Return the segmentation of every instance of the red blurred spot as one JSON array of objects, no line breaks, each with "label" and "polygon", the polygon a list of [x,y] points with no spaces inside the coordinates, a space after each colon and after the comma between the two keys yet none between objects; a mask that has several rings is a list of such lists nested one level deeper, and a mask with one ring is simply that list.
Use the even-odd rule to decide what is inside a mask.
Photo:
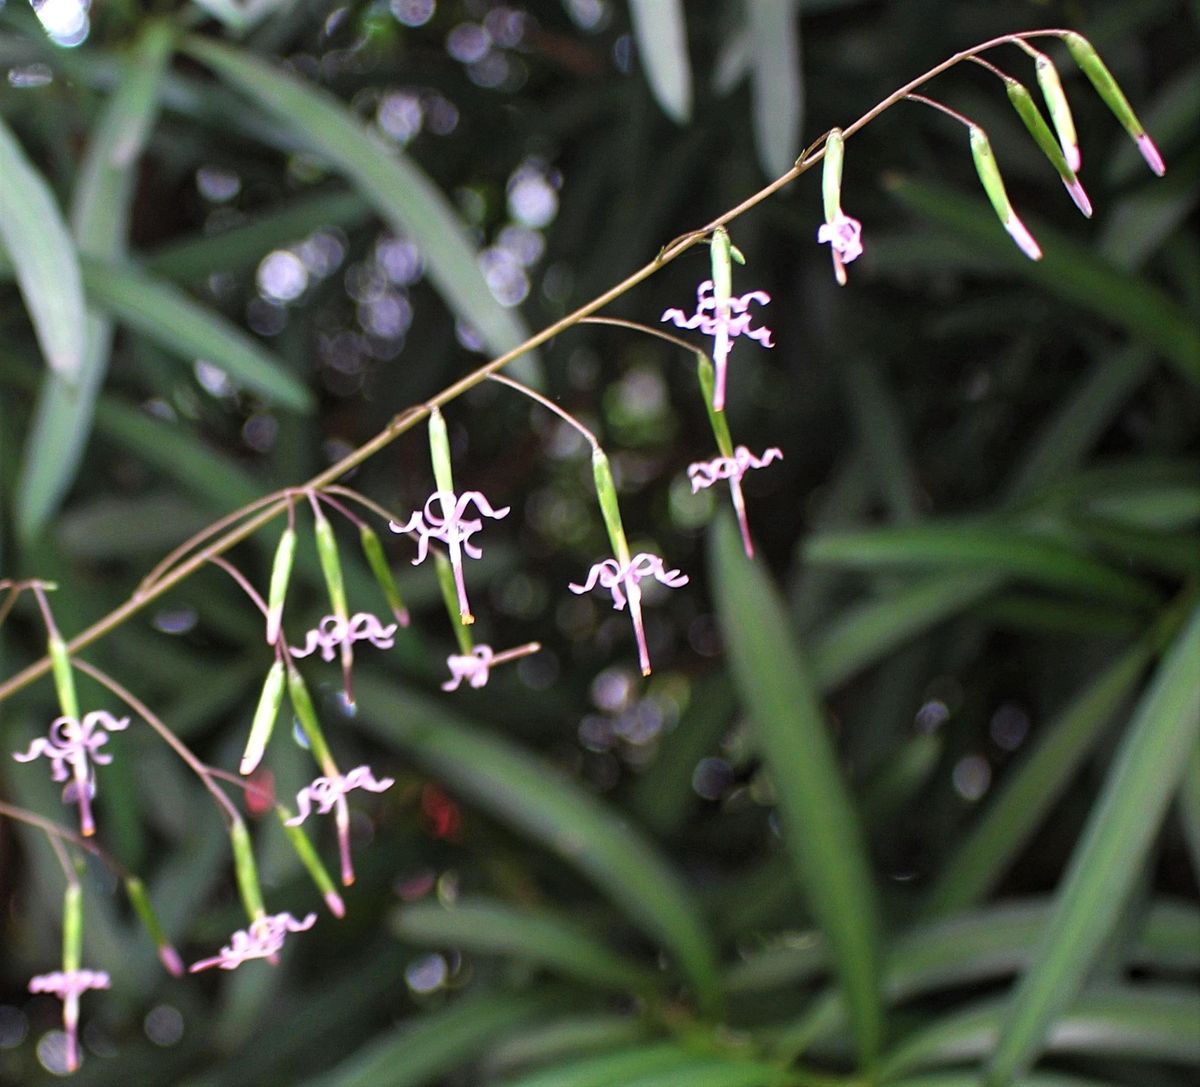
[{"label": "red blurred spot", "polygon": [[423,786],[421,793],[421,811],[425,817],[428,832],[436,839],[457,839],[462,826],[462,818],[459,806],[452,800],[436,785],[429,783]]},{"label": "red blurred spot", "polygon": [[245,793],[246,807],[249,814],[255,817],[259,817],[273,810],[275,803],[274,775],[270,769],[264,767],[258,770],[246,780],[247,788]]}]

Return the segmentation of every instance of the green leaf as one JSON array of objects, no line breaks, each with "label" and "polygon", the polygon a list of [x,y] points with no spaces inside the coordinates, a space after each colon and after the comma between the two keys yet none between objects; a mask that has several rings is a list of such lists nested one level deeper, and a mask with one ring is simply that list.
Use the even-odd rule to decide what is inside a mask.
[{"label": "green leaf", "polygon": [[528,335],[517,314],[501,306],[491,295],[476,261],[476,250],[458,214],[429,178],[404,153],[381,142],[344,104],[326,92],[280,70],[251,54],[200,37],[189,37],[184,48],[254,102],[286,124],[310,151],[328,160],[340,172],[347,176],[392,228],[411,238],[420,248],[432,280],[455,313],[475,329],[495,354],[517,347]]},{"label": "green leaf", "polygon": [[1200,706],[1195,683],[1195,665],[1200,656],[1200,609],[1198,605],[1159,668],[1135,712],[1056,898],[1056,905],[1030,969],[1023,975],[1007,1009],[1003,1029],[989,1068],[987,1082],[998,1087],[1032,1065],[1060,1011],[1070,1002],[1118,920],[1154,836],[1185,769],[1187,759],[1200,733]]},{"label": "green leaf", "polygon": [[89,297],[124,324],[140,332],[166,350],[188,362],[202,360],[221,368],[236,382],[284,408],[307,413],[314,406],[311,392],[284,364],[245,333],[213,311],[196,302],[175,287],[128,266],[103,265],[86,260],[83,273]]},{"label": "green leaf", "polygon": [[687,46],[683,0],[629,0],[631,20],[639,58],[654,97],[667,116],[681,125],[690,119],[692,106],[692,78]]},{"label": "green leaf", "polygon": [[977,571],[983,575],[1004,572],[1037,584],[1137,605],[1155,604],[1158,595],[1142,581],[1119,572],[1072,547],[1006,524],[945,523],[901,528],[885,528],[866,532],[828,533],[810,538],[804,550],[808,561],[872,570],[896,568],[928,568]]},{"label": "green leaf", "polygon": [[534,1027],[523,1027],[516,1033],[499,1041],[486,1055],[486,1064],[498,1074],[528,1066],[543,1065],[569,1057],[577,1057],[584,1053],[610,1051],[620,1046],[630,1045],[646,1037],[649,1028],[643,1021],[630,1015],[613,1012],[582,1012],[560,1017]]},{"label": "green leaf", "polygon": [[86,346],[85,305],[77,251],[50,187],[29,161],[12,132],[0,117],[0,241],[7,252],[42,351],[50,370],[70,382],[78,379]]},{"label": "green leaf", "polygon": [[768,176],[776,178],[792,168],[800,152],[800,133],[803,127],[804,91],[801,73],[799,7],[798,0],[776,0],[772,3],[750,3],[744,7],[749,26],[751,58],[750,68],[753,98],[753,119],[755,143],[759,161]]},{"label": "green leaf", "polygon": [[1088,684],[1042,731],[1036,745],[1009,774],[975,826],[963,838],[929,892],[922,914],[928,916],[952,912],[979,902],[998,881],[1064,793],[1084,759],[1099,741],[1115,712],[1133,690],[1152,654],[1149,645],[1141,645],[1126,653]]},{"label": "green leaf", "polygon": [[645,993],[654,987],[653,976],[637,964],[615,953],[585,930],[551,911],[519,910],[500,901],[463,900],[448,908],[432,901],[403,907],[393,916],[392,929],[404,939],[415,943],[460,949],[478,953],[514,956],[599,987]]},{"label": "green leaf", "polygon": [[773,1087],[781,1081],[783,1073],[779,1067],[746,1060],[700,1055],[674,1042],[663,1042],[588,1058],[568,1064],[560,1064],[514,1080],[505,1081],[504,1087],[646,1087]]},{"label": "green leaf", "polygon": [[722,517],[715,526],[711,558],[718,617],[741,698],[750,713],[756,742],[771,775],[782,820],[785,844],[806,897],[830,945],[834,966],[843,988],[862,1063],[869,1063],[877,1050],[882,1030],[879,978],[878,925],[874,886],[857,818],[840,771],[823,710],[804,655],[791,637],[786,613],[761,567],[746,559],[731,520]]},{"label": "green leaf", "polygon": [[555,772],[553,768],[501,738],[475,730],[432,702],[409,695],[399,698],[395,689],[363,675],[357,686],[363,725],[382,739],[401,748],[450,787],[538,841],[591,878],[630,917],[671,951],[693,986],[702,1005],[711,1011],[718,1002],[715,953],[696,906],[678,877],[639,834],[605,805]]}]

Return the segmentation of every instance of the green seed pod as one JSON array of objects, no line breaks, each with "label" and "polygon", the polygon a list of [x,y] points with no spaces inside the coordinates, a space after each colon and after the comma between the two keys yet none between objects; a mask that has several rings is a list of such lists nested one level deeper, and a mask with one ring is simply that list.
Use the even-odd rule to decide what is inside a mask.
[{"label": "green seed pod", "polygon": [[290,525],[284,529],[277,546],[272,567],[269,591],[266,636],[267,643],[273,645],[278,640],[280,633],[283,607],[296,552],[297,534],[294,528]]},{"label": "green seed pod", "polygon": [[360,529],[360,541],[363,552],[388,605],[399,624],[406,627],[409,623],[409,613],[404,606],[378,536],[365,522]]},{"label": "green seed pod", "polygon": [[428,426],[432,466],[437,490],[449,493],[454,493],[450,446],[445,421],[439,408],[435,407],[431,410]]},{"label": "green seed pod", "polygon": [[346,619],[348,615],[347,601],[342,571],[335,538],[332,526],[318,505],[314,505],[315,529],[315,537],[319,560],[333,612],[339,618]]},{"label": "green seed pod", "polygon": [[285,669],[282,659],[277,659],[268,671],[259,699],[246,745],[239,768],[242,775],[248,775],[256,769],[261,760],[277,719],[282,702],[285,678]]},{"label": "green seed pod", "polygon": [[1063,153],[1072,173],[1080,170],[1081,160],[1076,132],[1071,111],[1056,68],[1049,57],[1039,53],[1035,61],[1036,76]]},{"label": "green seed pod", "polygon": [[1083,214],[1090,217],[1092,213],[1091,204],[1066,157],[1062,148],[1047,124],[1028,89],[1016,80],[1005,79],[1006,89],[1009,100],[1039,147],[1057,171],[1064,185]]},{"label": "green seed pod", "polygon": [[971,124],[969,128],[971,149],[976,168],[986,193],[1005,229],[1028,257],[1037,260],[1041,258],[1041,249],[1011,207],[996,160],[985,132],[979,126]]},{"label": "green seed pod", "polygon": [[291,816],[285,809],[279,812],[283,829],[296,854],[333,913],[339,918],[344,916],[345,909],[342,899],[311,841],[300,826],[288,826],[287,819]]},{"label": "green seed pod", "polygon": [[1140,152],[1152,170],[1161,177],[1165,172],[1165,165],[1155,145],[1146,132],[1115,79],[1087,39],[1075,32],[1069,32],[1064,35],[1064,40],[1075,61],[1090,81],[1099,95],[1137,144]]},{"label": "green seed pod", "polygon": [[631,557],[620,514],[616,486],[606,454],[597,445],[592,454],[594,481],[602,515],[615,558],[622,567],[628,565]]},{"label": "green seed pod", "polygon": [[728,302],[732,294],[732,245],[728,234],[724,227],[719,227],[713,231],[710,242],[710,249],[712,276],[714,287],[714,297],[719,307]]},{"label": "green seed pod", "polygon": [[697,353],[697,376],[710,423],[718,449],[722,456],[733,457],[732,440],[724,412],[716,412],[712,406],[715,379],[713,365],[705,354]]},{"label": "green seed pod", "polygon": [[322,732],[313,702],[302,677],[298,670],[290,662],[287,666],[287,684],[290,701],[296,718],[318,764],[327,775],[337,775],[337,769]]},{"label": "green seed pod", "polygon": [[67,885],[64,894],[63,919],[63,972],[68,973],[79,970],[82,962],[82,937],[83,915],[82,887],[77,880],[72,879]]},{"label": "green seed pod", "polygon": [[244,822],[239,818],[230,827],[231,846],[234,857],[236,882],[246,911],[251,921],[263,916],[265,912],[256,864],[248,831]]},{"label": "green seed pod", "polygon": [[123,881],[127,896],[144,929],[155,945],[159,957],[166,969],[175,976],[180,976],[183,972],[183,966],[178,953],[168,940],[159,922],[141,879],[130,875]]},{"label": "green seed pod", "polygon": [[80,716],[79,704],[67,645],[60,635],[56,632],[50,635],[48,641],[48,649],[57,696],[63,715],[79,720]]},{"label": "green seed pod", "polygon": [[841,188],[844,154],[844,140],[840,128],[833,128],[826,138],[823,162],[822,187],[824,211],[826,222],[833,223],[837,219],[841,206]]},{"label": "green seed pod", "polygon": [[453,568],[449,560],[442,552],[432,550],[439,585],[447,609],[460,651],[464,655],[470,655],[474,647],[473,639],[468,626],[462,620]]}]

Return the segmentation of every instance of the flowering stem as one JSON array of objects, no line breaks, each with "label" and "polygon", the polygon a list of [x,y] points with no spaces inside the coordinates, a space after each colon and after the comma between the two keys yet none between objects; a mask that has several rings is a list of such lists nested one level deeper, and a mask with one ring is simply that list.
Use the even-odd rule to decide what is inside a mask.
[{"label": "flowering stem", "polygon": [[[450,385],[424,403],[413,406],[396,415],[378,434],[302,485],[301,490],[322,490],[365,462],[426,419],[434,408],[451,402],[524,355],[585,320],[705,240],[716,230],[773,196],[821,161],[825,153],[822,136],[800,156],[794,167],[702,227],[672,240],[650,261],[585,304]],[[287,510],[290,500],[270,495],[227,516],[224,525],[246,518],[189,558],[162,571],[161,566],[126,601],[73,637],[66,647],[73,655],[97,641],[201,568],[205,563],[246,539]],[[1066,38],[1072,32],[1062,29],[1043,29],[999,36],[952,55],[879,101],[876,105],[841,130],[847,139],[930,80],[978,54],[1003,45],[1041,37]],[[0,685],[0,703],[50,671],[49,656],[43,656]],[[201,533],[198,539],[207,539],[216,528]],[[258,511],[245,518],[249,509]]]},{"label": "flowering stem", "polygon": [[571,414],[544,396],[522,383],[501,374],[491,374],[490,379],[520,392],[557,415],[580,433],[588,442],[594,450],[600,450],[600,445],[594,433]]}]

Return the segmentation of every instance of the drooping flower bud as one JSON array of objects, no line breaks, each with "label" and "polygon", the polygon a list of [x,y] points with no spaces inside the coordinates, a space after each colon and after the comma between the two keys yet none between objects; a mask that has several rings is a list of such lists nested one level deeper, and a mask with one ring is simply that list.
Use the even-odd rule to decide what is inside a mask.
[{"label": "drooping flower bud", "polygon": [[607,532],[614,554],[623,567],[629,563],[630,553],[620,514],[616,485],[607,456],[597,445],[592,453],[593,473],[598,501]]},{"label": "drooping flower bud", "polygon": [[282,658],[275,661],[269,670],[262,689],[239,768],[241,774],[248,775],[254,771],[261,760],[278,716],[282,702],[285,679],[285,670]]},{"label": "drooping flower bud", "polygon": [[971,151],[978,174],[991,203],[1006,230],[1026,255],[1033,260],[1041,260],[1042,253],[1036,241],[1012,209],[1002,178],[987,136],[983,129],[972,123],[969,127]]},{"label": "drooping flower bud", "polygon": [[256,864],[248,831],[244,822],[239,817],[230,827],[230,838],[234,861],[236,883],[247,915],[253,920],[265,912]]},{"label": "drooping flower bud", "polygon": [[131,905],[147,934],[154,943],[160,960],[169,973],[175,976],[181,976],[183,972],[183,964],[178,952],[168,940],[159,922],[143,883],[137,876],[129,876],[124,881],[125,890]]},{"label": "drooping flower bud", "polygon": [[279,638],[281,626],[283,608],[296,550],[297,535],[293,526],[289,524],[284,530],[277,546],[272,566],[269,590],[266,626],[266,641],[273,646]]},{"label": "drooping flower bud", "polygon": [[1051,59],[1044,54],[1038,53],[1035,59],[1035,68],[1037,80],[1048,109],[1064,157],[1072,173],[1078,172],[1081,165],[1081,156],[1072,114],[1056,68]]},{"label": "drooping flower bud", "polygon": [[371,527],[364,522],[360,529],[360,542],[365,557],[390,609],[401,627],[409,626],[410,617],[407,609],[404,605],[378,536]]},{"label": "drooping flower bud", "polygon": [[1092,205],[1064,152],[1064,148],[1051,131],[1027,88],[1017,80],[1006,77],[1005,82],[1007,95],[1011,103],[1038,146],[1054,167],[1079,210],[1086,216],[1091,217]]}]

